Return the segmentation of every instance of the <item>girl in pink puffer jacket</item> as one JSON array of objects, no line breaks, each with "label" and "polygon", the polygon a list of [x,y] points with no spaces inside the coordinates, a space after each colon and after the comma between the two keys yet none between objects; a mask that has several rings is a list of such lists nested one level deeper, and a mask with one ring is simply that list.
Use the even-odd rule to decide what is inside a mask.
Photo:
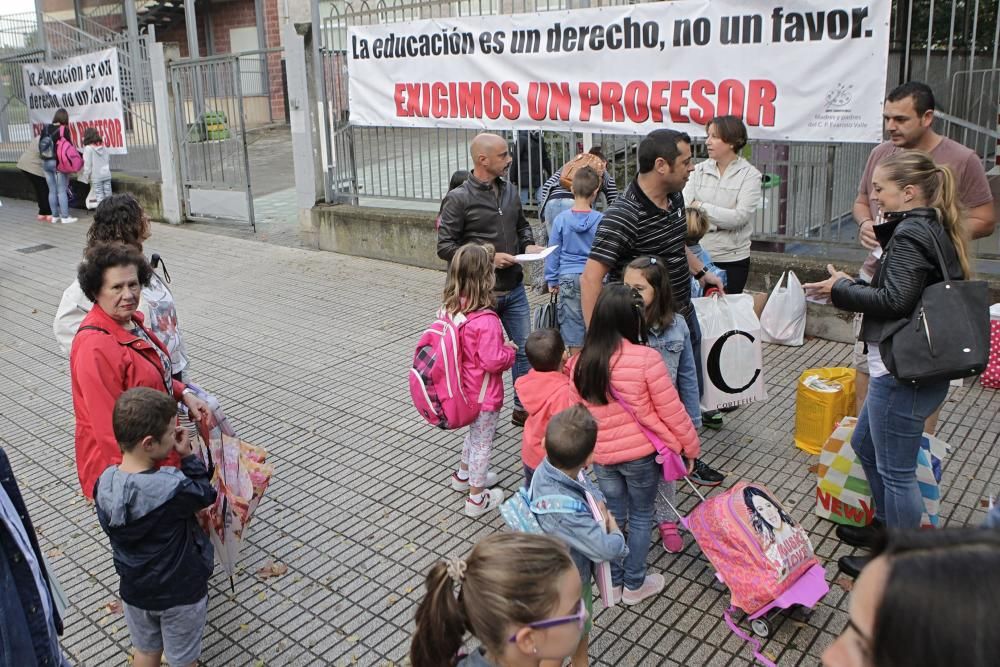
[{"label": "girl in pink puffer jacket", "polygon": [[515,359],[516,345],[505,341],[501,321],[493,309],[495,280],[494,251],[490,245],[466,244],[457,250],[451,261],[445,287],[442,308],[459,327],[462,353],[461,381],[465,395],[480,397],[481,412],[470,426],[464,441],[460,466],[451,476],[451,486],[458,491],[470,491],[465,503],[465,515],[476,518],[499,506],[504,498],[503,489],[489,487],[496,483],[496,475],[489,473],[488,466],[499,412],[503,404],[504,392],[502,373],[512,367]]},{"label": "girl in pink puffer jacket", "polygon": [[[628,554],[622,563],[611,562],[612,581],[616,588],[623,587],[621,601],[629,606],[661,592],[666,582],[661,574],[646,574],[646,561],[653,524],[654,502],[662,469],[655,461],[655,448],[639,427],[637,419],[672,449],[687,459],[689,469],[700,450],[698,436],[670,378],[668,370],[659,352],[642,344],[645,330],[643,301],[636,291],[624,284],[609,284],[599,295],[581,353],[570,362],[573,380],[577,390],[598,423],[598,437],[594,455],[594,468],[598,483],[607,500],[607,506],[620,526],[628,525]],[[622,400],[631,408],[635,418],[621,405]]]}]

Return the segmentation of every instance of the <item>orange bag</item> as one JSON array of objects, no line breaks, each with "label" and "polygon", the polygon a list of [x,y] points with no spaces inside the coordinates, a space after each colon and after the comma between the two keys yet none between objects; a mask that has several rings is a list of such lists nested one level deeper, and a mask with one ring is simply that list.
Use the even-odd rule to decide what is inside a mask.
[{"label": "orange bag", "polygon": [[599,157],[590,153],[581,153],[562,166],[560,178],[560,185],[566,189],[572,191],[573,176],[581,168],[588,166],[595,170],[600,178],[603,180],[603,176],[606,169],[605,162]]}]

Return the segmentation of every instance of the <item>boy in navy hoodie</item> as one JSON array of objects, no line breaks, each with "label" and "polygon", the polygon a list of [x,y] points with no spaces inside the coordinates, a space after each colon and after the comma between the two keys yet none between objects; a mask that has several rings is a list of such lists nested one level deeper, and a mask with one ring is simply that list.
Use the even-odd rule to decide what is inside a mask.
[{"label": "boy in navy hoodie", "polygon": [[571,188],[574,198],[573,208],[561,213],[553,220],[549,244],[560,246],[545,259],[545,278],[551,292],[559,294],[557,313],[560,332],[571,356],[582,347],[585,330],[580,297],[580,277],[589,256],[598,225],[604,215],[591,209],[603,180],[595,170],[589,167],[583,167],[574,173]]},{"label": "boy in navy hoodie", "polygon": [[[115,568],[121,578],[120,594],[135,653],[134,667],[159,667],[162,653],[171,667],[194,665],[199,658],[207,611],[208,580],[213,570],[214,548],[196,519],[196,513],[214,503],[217,494],[210,482],[210,472],[193,452],[187,431],[176,425],[177,402],[163,392],[140,386],[126,391],[117,399],[113,413],[113,429],[123,455],[121,465],[107,467],[95,484],[94,495],[99,522],[111,541]],[[156,466],[173,451],[181,455],[181,469]]]}]

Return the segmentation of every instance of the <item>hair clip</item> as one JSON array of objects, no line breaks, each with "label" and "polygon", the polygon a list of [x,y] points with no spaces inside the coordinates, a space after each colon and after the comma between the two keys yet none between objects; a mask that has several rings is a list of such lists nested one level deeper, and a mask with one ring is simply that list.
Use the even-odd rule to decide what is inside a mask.
[{"label": "hair clip", "polygon": [[455,584],[460,584],[464,578],[467,567],[467,563],[462,558],[453,558],[448,561],[446,571]]},{"label": "hair clip", "polygon": [[651,265],[655,265],[657,264],[657,260],[656,257],[651,257],[650,256],[649,261]]}]

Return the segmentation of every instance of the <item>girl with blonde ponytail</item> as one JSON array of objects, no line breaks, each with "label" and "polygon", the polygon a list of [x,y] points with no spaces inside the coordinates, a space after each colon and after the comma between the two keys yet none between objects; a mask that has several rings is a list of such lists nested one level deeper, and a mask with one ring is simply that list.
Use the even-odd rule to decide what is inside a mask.
[{"label": "girl with blonde ponytail", "polygon": [[[547,660],[559,664],[575,652],[588,617],[583,603],[580,577],[563,542],[549,536],[521,533],[500,533],[489,536],[478,543],[467,558],[439,561],[433,565],[426,579],[427,594],[416,611],[416,624],[409,655],[412,667],[537,667]],[[468,631],[482,646],[466,656],[457,655]]]},{"label": "girl with blonde ponytail", "polygon": [[[852,446],[862,463],[875,500],[875,521],[870,528],[838,527],[837,536],[851,546],[868,547],[883,529],[919,529],[924,506],[916,477],[916,462],[925,422],[947,398],[948,379],[917,384],[901,382],[890,374],[881,352],[899,329],[917,324],[913,319],[926,287],[942,282],[968,279],[971,273],[963,222],[964,210],[959,206],[954,175],[948,167],[935,164],[929,153],[910,150],[893,154],[880,163],[873,172],[871,193],[883,214],[884,221],[873,228],[883,252],[871,284],[855,280],[829,265],[830,279],[804,287],[815,296],[829,296],[836,307],[865,315],[858,338],[866,345],[871,384],[852,437]],[[840,568],[853,577],[869,560],[863,556],[847,556],[840,559]],[[943,259],[943,271],[938,256],[938,248]]]}]

